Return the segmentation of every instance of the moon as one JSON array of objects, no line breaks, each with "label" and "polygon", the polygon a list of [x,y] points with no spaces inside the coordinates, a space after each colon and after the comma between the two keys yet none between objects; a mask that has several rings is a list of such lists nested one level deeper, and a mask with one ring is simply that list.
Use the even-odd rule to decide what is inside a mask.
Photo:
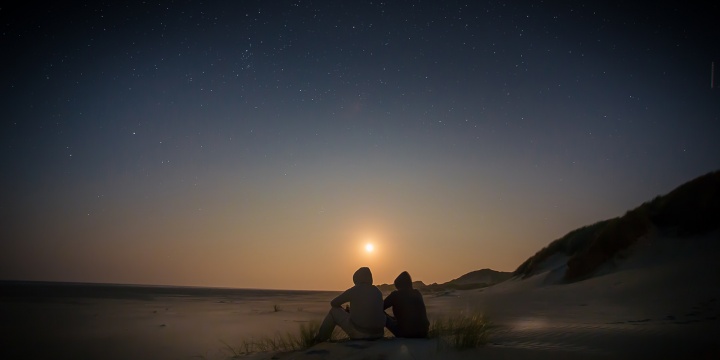
[{"label": "moon", "polygon": [[374,247],[373,244],[369,243],[368,242],[365,246],[365,251],[368,253],[370,253],[374,251]]}]

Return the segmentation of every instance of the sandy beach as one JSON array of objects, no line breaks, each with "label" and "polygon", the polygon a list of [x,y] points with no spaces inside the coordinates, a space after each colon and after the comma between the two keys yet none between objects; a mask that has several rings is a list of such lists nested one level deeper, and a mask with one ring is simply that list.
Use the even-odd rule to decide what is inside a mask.
[{"label": "sandy beach", "polygon": [[[641,241],[592,278],[571,284],[560,284],[557,274],[562,268],[563,259],[549,259],[545,271],[524,280],[515,278],[488,288],[424,296],[431,320],[446,314],[479,311],[487,315],[493,325],[488,345],[477,349],[458,351],[438,348],[436,340],[385,339],[377,341],[350,341],[319,344],[305,351],[256,353],[245,356],[249,359],[433,359],[447,358],[526,359],[646,358],[717,358],[720,354],[715,335],[720,333],[720,265],[715,261],[720,249],[720,237],[715,233],[694,239],[654,238]],[[261,292],[232,296],[220,294],[186,296],[168,295],[145,298],[33,298],[2,297],[2,358],[105,359],[187,359],[191,358],[226,359],[233,355],[226,345],[239,348],[242,341],[296,331],[301,323],[321,320],[336,293],[328,292]]]},{"label": "sandy beach", "polygon": [[273,334],[277,331],[295,331],[299,323],[316,319],[326,310],[328,301],[336,294],[331,292],[319,292],[281,297],[271,290],[252,297],[215,295],[201,296],[159,296],[147,299],[70,297],[48,297],[23,299],[2,297],[0,315],[4,320],[0,326],[3,345],[0,354],[2,358],[107,359],[177,359],[202,357],[213,359],[227,358],[224,343],[234,345],[244,339]]}]

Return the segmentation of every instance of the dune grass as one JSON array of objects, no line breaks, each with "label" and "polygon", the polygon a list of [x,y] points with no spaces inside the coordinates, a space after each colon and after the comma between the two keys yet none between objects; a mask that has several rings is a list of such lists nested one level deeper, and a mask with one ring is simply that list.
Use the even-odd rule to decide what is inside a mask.
[{"label": "dune grass", "polygon": [[450,349],[459,350],[475,348],[485,345],[488,341],[489,331],[491,324],[487,317],[478,312],[472,312],[468,313],[461,313],[453,315],[449,315],[435,319],[431,322],[428,337],[436,339],[438,346],[438,350],[446,350]]},{"label": "dune grass", "polygon": [[646,208],[642,207],[629,211],[624,216],[609,221],[599,232],[594,239],[586,249],[575,254],[568,260],[565,276],[565,280],[570,281],[574,281],[581,280],[589,276],[604,263],[615,256],[621,251],[629,247],[636,242],[641,237],[649,232],[653,225],[648,218]]},{"label": "dune grass", "polygon": [[[258,352],[282,352],[303,350],[311,347],[315,344],[314,337],[318,332],[321,322],[313,321],[306,323],[301,323],[297,332],[278,333],[270,336],[242,340],[238,346],[234,347],[224,342],[225,349],[233,359],[242,357],[246,355]],[[335,341],[347,339],[347,336],[340,329],[336,329],[333,333],[330,340]]]},{"label": "dune grass", "polygon": [[553,254],[562,253],[569,256],[564,280],[569,282],[580,281],[590,277],[603,264],[634,244],[641,238],[654,230],[672,236],[682,237],[698,235],[720,228],[720,171],[715,171],[694,179],[676,188],[668,194],[657,197],[629,211],[625,215],[574,230],[563,237],[552,242],[525,261],[514,271],[513,275],[525,278],[534,275],[539,265]]},{"label": "dune grass", "polygon": [[610,219],[576,229],[568,233],[562,237],[552,242],[522,263],[513,273],[514,276],[520,276],[524,279],[534,275],[537,269],[543,262],[554,254],[559,253],[572,256],[588,247],[592,241],[596,238],[598,233],[614,219]]},{"label": "dune grass", "polygon": [[[484,315],[476,313],[462,313],[440,317],[431,321],[428,337],[437,341],[437,350],[460,350],[481,347],[487,343],[490,323]],[[297,332],[278,333],[270,336],[242,340],[239,345],[234,347],[223,341],[224,349],[232,359],[238,359],[253,353],[262,352],[285,352],[305,350],[315,345],[314,338],[320,328],[320,321],[301,323]],[[337,326],[329,341],[337,342],[350,340],[344,332]],[[393,337],[386,328],[385,333],[386,338]]]}]

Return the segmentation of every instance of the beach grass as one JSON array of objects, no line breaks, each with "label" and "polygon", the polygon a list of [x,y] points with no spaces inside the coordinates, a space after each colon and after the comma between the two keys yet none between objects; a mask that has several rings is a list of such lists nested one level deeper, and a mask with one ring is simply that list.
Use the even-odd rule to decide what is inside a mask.
[{"label": "beach grass", "polygon": [[[311,347],[315,344],[314,338],[318,331],[320,326],[320,322],[314,321],[301,324],[296,332],[279,333],[269,336],[247,339],[243,339],[238,346],[234,347],[224,342],[225,349],[229,354],[231,358],[240,358],[246,355],[258,352],[283,352],[303,350]],[[346,340],[347,337],[343,331],[336,327],[329,341],[337,341]]]},{"label": "beach grass", "polygon": [[487,317],[478,312],[469,312],[449,315],[435,319],[431,322],[428,337],[436,339],[438,346],[438,350],[444,350],[451,349],[460,350],[480,347],[487,344],[490,326],[491,324]]},{"label": "beach grass", "polygon": [[[479,312],[469,312],[440,317],[431,321],[428,338],[437,340],[438,350],[460,350],[481,347],[487,343],[490,325],[489,319]],[[270,336],[240,340],[240,344],[234,347],[227,343],[222,341],[226,352],[233,359],[242,358],[250,354],[261,352],[287,352],[305,350],[316,344],[314,338],[320,328],[320,322],[315,321],[301,323],[296,332],[277,333]],[[348,336],[340,328],[336,327],[329,341],[338,342],[349,340]],[[386,329],[385,338],[392,337],[391,333]]]}]

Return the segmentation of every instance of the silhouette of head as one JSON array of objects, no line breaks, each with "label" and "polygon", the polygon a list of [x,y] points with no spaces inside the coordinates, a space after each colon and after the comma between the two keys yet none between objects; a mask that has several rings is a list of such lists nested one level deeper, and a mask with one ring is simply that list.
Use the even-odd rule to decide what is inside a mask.
[{"label": "silhouette of head", "polygon": [[397,289],[412,289],[412,281],[411,277],[407,271],[403,271],[394,281],[394,284]]},{"label": "silhouette of head", "polygon": [[359,284],[368,284],[372,285],[373,281],[372,274],[369,268],[367,267],[361,267],[355,272],[353,276],[353,280],[354,284],[358,285]]}]

